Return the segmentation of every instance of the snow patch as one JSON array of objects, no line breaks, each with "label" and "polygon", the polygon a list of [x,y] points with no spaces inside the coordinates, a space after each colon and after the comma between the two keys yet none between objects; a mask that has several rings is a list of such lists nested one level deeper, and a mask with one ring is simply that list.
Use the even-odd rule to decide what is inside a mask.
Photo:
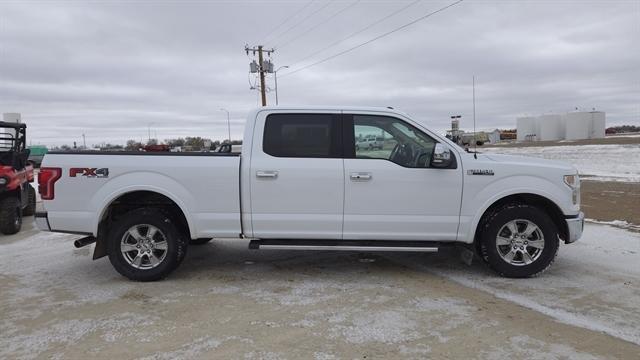
[{"label": "snow patch", "polygon": [[335,360],[339,358],[335,356],[335,355],[323,352],[314,352],[314,359],[317,360]]},{"label": "snow patch", "polygon": [[390,344],[408,341],[417,339],[421,337],[420,333],[416,331],[417,323],[401,312],[388,310],[374,313],[364,313],[352,320],[349,326],[341,325],[334,326],[331,330],[335,336],[343,339],[347,342],[355,344],[361,344],[369,342],[378,342]]},{"label": "snow patch", "polygon": [[216,339],[211,337],[203,337],[184,345],[177,350],[166,352],[167,351],[159,352],[150,356],[140,358],[140,360],[173,360],[192,359],[200,356],[204,352],[210,351],[216,348],[222,344],[222,341]]},{"label": "snow patch", "polygon": [[570,360],[596,360],[598,358],[586,353],[579,352],[572,347],[562,344],[558,344],[554,343],[550,344],[523,335],[519,336],[510,337],[507,342],[503,342],[498,346],[494,346],[492,350],[483,352],[481,358],[492,360],[498,360],[514,358],[519,358],[535,360],[547,360],[560,358]]},{"label": "snow patch", "polygon": [[565,161],[570,163],[577,168],[581,176],[588,176],[584,179],[604,181],[640,182],[640,144],[634,144],[624,145],[616,144],[614,145],[580,145],[508,148],[487,148],[482,151],[488,154],[493,153],[528,156]]},{"label": "snow patch", "polygon": [[[471,288],[478,289],[544,314],[564,323],[604,333],[640,345],[640,329],[637,325],[640,321],[640,299],[637,295],[640,278],[640,234],[609,226],[585,224],[585,230],[582,238],[578,242],[561,247],[558,258],[552,267],[538,278],[520,280],[492,277],[479,273],[477,269],[467,268],[459,270],[451,269],[450,265],[442,269],[427,268],[427,270]],[[422,267],[419,263],[414,267]]]},{"label": "snow patch", "polygon": [[35,330],[26,335],[16,335],[0,338],[0,358],[18,357],[28,359],[37,358],[42,353],[48,350],[52,344],[73,344],[80,341],[86,336],[95,332],[103,332],[102,337],[106,342],[112,342],[124,337],[136,337],[141,326],[153,325],[155,318],[129,313],[123,313],[114,318],[92,319],[79,319],[67,320],[53,323],[45,328]]},{"label": "snow patch", "polygon": [[587,218],[586,218],[585,221],[588,222],[597,224],[608,225],[625,229],[638,230],[640,230],[640,226],[632,224],[624,220],[601,221],[593,219]]}]

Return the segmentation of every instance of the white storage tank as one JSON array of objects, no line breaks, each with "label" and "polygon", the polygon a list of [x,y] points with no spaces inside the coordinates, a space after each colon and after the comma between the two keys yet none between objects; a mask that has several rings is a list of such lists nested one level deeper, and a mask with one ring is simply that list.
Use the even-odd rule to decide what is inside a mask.
[{"label": "white storage tank", "polygon": [[592,123],[591,114],[587,112],[579,112],[570,112],[565,115],[566,131],[565,139],[570,140],[588,139],[591,132]]},{"label": "white storage tank", "polygon": [[605,138],[606,121],[606,117],[605,112],[595,111],[590,112],[591,116],[591,126],[590,131],[589,138]]},{"label": "white storage tank", "polygon": [[521,117],[517,119],[517,141],[533,141],[537,140],[537,119],[534,117]]},{"label": "white storage tank", "polygon": [[559,140],[564,137],[564,122],[562,116],[558,114],[549,114],[547,115],[543,115],[538,118],[538,124],[539,128],[538,135],[539,133],[538,140],[542,141]]}]

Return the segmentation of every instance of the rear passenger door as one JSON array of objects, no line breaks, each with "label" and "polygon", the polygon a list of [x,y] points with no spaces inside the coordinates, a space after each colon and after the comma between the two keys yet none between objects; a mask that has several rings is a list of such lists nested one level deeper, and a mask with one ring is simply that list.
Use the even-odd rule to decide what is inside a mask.
[{"label": "rear passenger door", "polygon": [[344,174],[342,154],[342,136],[339,112],[297,113],[296,112],[259,115],[255,124],[251,156],[250,177],[251,220],[254,237],[265,238],[292,238],[340,239],[342,235],[342,226],[344,191]]}]

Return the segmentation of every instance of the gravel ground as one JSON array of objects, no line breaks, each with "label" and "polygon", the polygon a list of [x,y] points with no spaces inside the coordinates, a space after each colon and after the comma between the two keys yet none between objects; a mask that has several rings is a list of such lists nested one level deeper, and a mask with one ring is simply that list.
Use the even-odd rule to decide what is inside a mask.
[{"label": "gravel ground", "polygon": [[640,183],[618,182],[582,181],[581,186],[581,192],[582,208],[587,218],[603,221],[623,221],[640,226]]},{"label": "gravel ground", "polygon": [[[583,209],[589,218],[612,222],[625,228],[587,223],[584,236],[577,244],[562,246],[556,263],[539,278],[522,280],[501,279],[477,262],[470,266],[462,264],[456,251],[446,249],[436,254],[378,254],[247,250],[246,240],[217,240],[204,246],[190,248],[184,263],[169,279],[154,283],[132,283],[115,272],[106,258],[91,261],[92,246],[74,250],[72,243],[76,236],[39,232],[28,217],[21,234],[0,238],[0,359],[66,358],[211,359],[324,359],[429,358],[640,359],[640,218],[639,183],[627,181],[638,171],[605,165],[622,163],[620,156],[629,152],[598,152],[595,163],[576,162],[582,173],[625,181],[584,181],[582,191]],[[575,152],[568,143],[564,150],[528,148],[521,153],[573,161]]]},{"label": "gravel ground", "polygon": [[71,241],[75,236],[37,232],[29,222],[22,234],[0,238],[0,358],[125,358],[170,359],[214,358],[236,359],[439,358],[477,358],[588,359],[605,358],[638,359],[640,353],[640,234],[604,225],[587,224],[585,236],[579,243],[562,247],[556,264],[539,278],[524,280],[500,279],[478,262],[470,267],[461,263],[455,250],[432,254],[377,254],[275,251],[249,251],[245,240],[218,240],[202,247],[191,247],[183,265],[167,280],[154,283],[133,283],[117,275],[106,258],[91,262],[91,248],[73,249]]}]

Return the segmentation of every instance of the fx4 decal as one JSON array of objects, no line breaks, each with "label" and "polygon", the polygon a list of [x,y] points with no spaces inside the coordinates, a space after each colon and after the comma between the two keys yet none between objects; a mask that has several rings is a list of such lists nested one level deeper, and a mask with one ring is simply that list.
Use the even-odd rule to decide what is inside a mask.
[{"label": "fx4 decal", "polygon": [[109,168],[70,168],[70,177],[84,176],[90,178],[108,178],[109,172]]}]

